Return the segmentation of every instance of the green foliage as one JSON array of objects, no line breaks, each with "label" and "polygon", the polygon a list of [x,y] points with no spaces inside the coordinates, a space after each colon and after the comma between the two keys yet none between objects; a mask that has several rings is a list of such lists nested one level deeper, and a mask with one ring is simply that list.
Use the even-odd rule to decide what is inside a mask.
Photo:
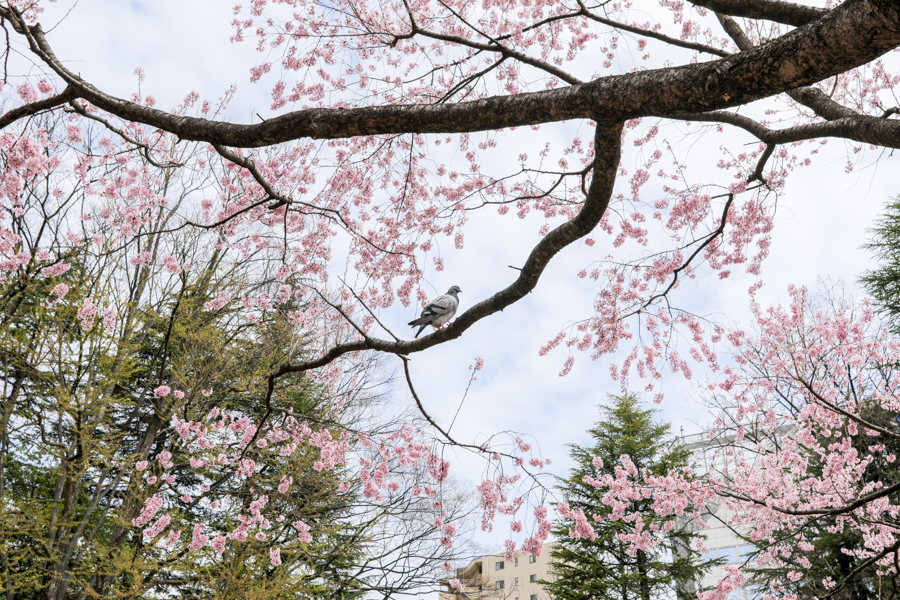
[{"label": "green foliage", "polygon": [[[368,354],[347,357],[323,375],[328,385],[303,373],[275,375],[284,364],[297,363],[348,333],[321,321],[312,326],[304,318],[304,282],[281,252],[289,237],[307,236],[303,227],[268,238],[254,230],[245,236],[174,224],[176,211],[204,222],[203,198],[221,195],[226,203],[253,196],[254,190],[225,189],[213,170],[187,168],[198,148],[174,139],[166,146],[170,167],[148,176],[136,154],[124,180],[97,162],[86,169],[84,180],[65,168],[46,176],[17,171],[4,153],[0,161],[21,178],[23,204],[0,207],[9,235],[3,258],[17,257],[0,277],[0,592],[8,600],[67,600],[95,598],[355,598],[372,591],[387,598],[397,591],[437,586],[438,570],[453,551],[441,545],[433,501],[410,492],[433,478],[426,468],[357,441],[357,433],[388,435],[417,422],[401,409],[377,415],[377,362]],[[360,471],[332,464],[337,452],[342,460],[383,458],[392,478],[383,494],[363,493]],[[441,491],[445,521],[463,528],[469,499],[453,493],[446,481]],[[72,146],[64,122],[39,114],[28,125],[64,148]],[[141,179],[141,207],[121,204],[119,195],[102,192],[113,179],[133,193],[132,183]],[[83,145],[88,154],[108,145],[86,129]],[[138,518],[150,497],[149,522]],[[193,550],[193,525],[200,526]]]},{"label": "green foliage", "polygon": [[[253,493],[234,477],[221,479],[206,500],[224,499],[245,507],[261,494],[270,497],[266,510],[273,522],[267,540],[231,544],[222,556],[211,551],[168,553],[142,537],[142,529],[130,523],[152,491],[134,470],[135,462],[170,450],[177,466],[168,471],[182,488],[199,479],[170,426],[174,416],[193,422],[204,418],[214,406],[249,417],[255,422],[287,412],[340,436],[344,423],[331,411],[329,394],[302,375],[283,377],[271,402],[266,403],[268,374],[301,351],[306,342],[287,321],[285,310],[261,311],[256,322],[249,325],[239,308],[205,309],[211,294],[234,288],[238,265],[223,263],[215,252],[207,256],[207,269],[172,277],[145,274],[123,283],[102,278],[101,257],[85,251],[65,258],[73,266],[62,276],[46,278],[24,269],[0,288],[3,322],[0,328],[0,378],[5,391],[0,417],[0,587],[8,597],[63,600],[84,595],[141,598],[157,595],[205,598],[354,598],[362,581],[354,576],[367,539],[352,521],[355,492],[338,493],[339,481],[349,478],[343,469],[316,471],[317,448],[304,446],[283,461],[266,453],[251,454],[262,470]],[[166,509],[174,524],[199,523],[217,532],[234,529],[228,515],[200,503],[183,501]],[[118,326],[109,330],[98,317],[92,323],[79,318],[78,310],[89,295],[98,306],[117,306]],[[290,524],[298,519],[309,525],[315,541],[299,544]],[[162,384],[186,391],[185,397],[155,398],[153,390]],[[49,302],[50,290],[60,282],[70,286],[64,300]],[[268,549],[276,544],[283,548],[279,569],[272,567]],[[284,475],[295,479],[290,494],[280,494],[276,488]],[[215,388],[216,394],[207,398],[200,391]]]},{"label": "green foliage", "polygon": [[888,204],[885,208],[885,212],[870,231],[872,238],[864,247],[872,253],[880,265],[875,270],[867,271],[860,279],[867,292],[874,299],[876,307],[885,318],[894,333],[900,333],[900,198]]},{"label": "green foliage", "polygon": [[[573,521],[564,518],[557,522],[554,534],[561,540],[552,553],[551,581],[543,582],[553,598],[560,600],[587,600],[591,599],[640,600],[676,595],[685,599],[693,596],[689,582],[696,582],[715,561],[700,563],[699,553],[692,549],[691,542],[698,536],[682,527],[684,520],[673,516],[659,517],[652,511],[650,499],[630,502],[625,514],[639,513],[647,529],[659,528],[664,541],[650,550],[638,550],[632,555],[628,550],[629,544],[620,540],[619,535],[633,532],[633,523],[606,520],[613,508],[603,503],[603,492],[583,480],[585,476],[598,477],[598,471],[593,464],[595,456],[604,461],[599,474],[612,474],[622,455],[628,454],[640,473],[645,471],[658,476],[688,466],[690,455],[684,447],[675,444],[670,433],[670,425],[653,422],[655,411],[643,409],[636,395],[611,396],[609,405],[600,407],[602,418],[589,432],[593,441],[591,446],[570,445],[570,455],[577,464],[560,489],[571,510],[581,509],[590,521],[594,514],[603,517],[600,523],[593,523],[597,539],[568,537]],[[661,533],[668,523],[674,528],[668,533]]]}]

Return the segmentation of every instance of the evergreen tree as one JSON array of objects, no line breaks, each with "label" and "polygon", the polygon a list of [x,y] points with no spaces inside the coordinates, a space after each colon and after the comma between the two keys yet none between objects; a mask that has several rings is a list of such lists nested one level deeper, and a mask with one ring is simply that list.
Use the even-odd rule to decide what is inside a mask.
[{"label": "evergreen tree", "polygon": [[[568,536],[574,520],[562,518],[556,524],[554,533],[562,542],[552,550],[552,581],[543,582],[552,597],[558,600],[614,599],[619,600],[648,600],[666,595],[670,598],[673,589],[679,599],[691,597],[691,587],[715,561],[701,562],[691,543],[698,535],[681,527],[684,520],[672,515],[660,518],[652,511],[650,499],[632,501],[625,514],[638,512],[652,535],[665,538],[662,543],[648,550],[629,551],[629,543],[621,541],[618,535],[633,532],[633,523],[606,520],[613,508],[603,503],[603,492],[584,481],[585,476],[596,477],[600,474],[612,474],[622,455],[628,455],[641,474],[645,469],[656,476],[689,466],[690,453],[682,446],[676,445],[670,434],[670,425],[654,422],[655,410],[642,408],[638,397],[630,395],[610,396],[610,404],[601,407],[602,418],[589,432],[594,440],[591,446],[570,445],[570,455],[577,464],[560,489],[569,508],[574,511],[580,509],[590,520],[593,515],[604,517],[594,527],[597,538]],[[594,458],[601,458],[604,466],[598,470],[594,465]]]},{"label": "evergreen tree", "polygon": [[870,231],[873,237],[864,247],[871,252],[880,264],[875,270],[866,272],[860,279],[868,294],[872,296],[878,309],[886,319],[894,334],[900,332],[900,197],[886,206],[884,214]]}]

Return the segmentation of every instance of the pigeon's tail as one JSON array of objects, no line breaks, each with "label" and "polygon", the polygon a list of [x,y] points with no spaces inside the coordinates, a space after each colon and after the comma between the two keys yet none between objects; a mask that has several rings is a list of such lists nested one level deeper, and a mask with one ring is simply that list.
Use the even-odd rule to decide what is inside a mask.
[{"label": "pigeon's tail", "polygon": [[422,316],[408,323],[409,326],[414,327],[420,326],[419,329],[415,335],[416,339],[421,333],[433,320],[433,316],[429,315],[427,316]]}]

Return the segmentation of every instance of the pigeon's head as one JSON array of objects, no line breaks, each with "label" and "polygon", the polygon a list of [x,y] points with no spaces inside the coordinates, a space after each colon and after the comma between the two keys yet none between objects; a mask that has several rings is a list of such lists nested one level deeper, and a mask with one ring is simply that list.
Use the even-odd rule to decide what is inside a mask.
[{"label": "pigeon's head", "polygon": [[453,295],[460,293],[461,293],[461,289],[458,286],[454,285],[449,289],[447,293]]}]

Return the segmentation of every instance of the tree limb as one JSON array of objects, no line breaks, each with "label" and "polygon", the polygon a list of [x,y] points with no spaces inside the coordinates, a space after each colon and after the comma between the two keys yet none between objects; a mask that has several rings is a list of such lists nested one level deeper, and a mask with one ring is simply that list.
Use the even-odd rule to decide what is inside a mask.
[{"label": "tree limb", "polygon": [[23,105],[8,111],[0,117],[0,129],[4,128],[14,122],[24,117],[32,115],[44,110],[56,107],[65,104],[78,97],[77,88],[73,86],[68,86],[60,94],[46,98],[46,99]]},{"label": "tree limb", "polygon": [[692,4],[735,17],[739,17],[766,20],[799,27],[823,17],[829,13],[828,9],[814,7],[777,0],[690,0]]},{"label": "tree limb", "polygon": [[0,7],[0,16],[9,19],[16,31],[26,36],[31,50],[85,99],[120,118],[157,127],[186,139],[236,147],[257,147],[302,138],[332,139],[395,133],[439,133],[470,132],[575,119],[600,119],[612,122],[641,117],[714,110],[740,105],[822,80],[867,63],[900,45],[900,6],[881,0],[849,0],[822,18],[763,45],[717,61],[601,78],[591,82],[560,89],[506,96],[497,96],[459,104],[378,106],[346,109],[317,108],[294,111],[257,124],[235,124],[179,115],[144,106],[106,94],[67,69],[53,53],[39,25],[29,26],[8,7]]},{"label": "tree limb", "polygon": [[375,350],[400,355],[406,355],[423,350],[458,337],[477,322],[519,301],[535,288],[541,275],[552,258],[564,248],[592,231],[600,221],[608,206],[612,193],[620,158],[622,125],[598,123],[595,133],[595,145],[596,153],[592,181],[582,209],[576,217],[552,230],[534,247],[515,281],[492,297],[477,304],[466,311],[446,327],[416,340],[393,342],[374,338],[336,345],[317,358],[297,364],[285,364],[272,374],[276,378],[288,373],[305,371],[321,367],[328,364],[340,356],[354,351]]}]

